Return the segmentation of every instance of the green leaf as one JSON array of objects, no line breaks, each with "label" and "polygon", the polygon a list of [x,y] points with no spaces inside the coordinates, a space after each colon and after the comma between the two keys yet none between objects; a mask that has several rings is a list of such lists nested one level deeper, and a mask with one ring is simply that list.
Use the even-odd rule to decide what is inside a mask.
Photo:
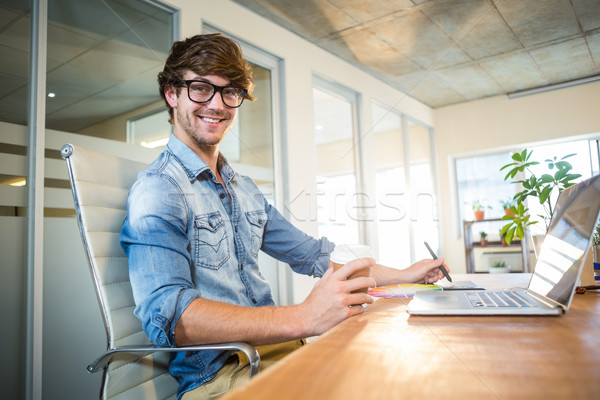
[{"label": "green leaf", "polygon": [[523,240],[524,237],[524,230],[523,226],[517,226],[516,231],[516,236]]},{"label": "green leaf", "polygon": [[542,204],[547,201],[552,191],[552,187],[548,186],[546,187],[544,187],[541,192],[539,198],[540,204]]},{"label": "green leaf", "polygon": [[514,235],[516,229],[517,228],[513,226],[513,227],[509,229],[506,233],[505,239],[508,244],[510,244]]},{"label": "green leaf", "polygon": [[501,167],[500,170],[501,171],[507,168],[517,165],[517,163],[511,163],[507,164]]},{"label": "green leaf", "polygon": [[[543,184],[551,182],[553,182],[555,178],[548,174],[544,174],[540,177],[539,182]],[[559,171],[560,172],[559,170],[557,173],[557,175]]]},{"label": "green leaf", "polygon": [[568,170],[564,169],[561,169],[556,172],[554,177],[556,181],[560,181],[559,182],[567,175]]},{"label": "green leaf", "polygon": [[571,181],[579,178],[583,175],[579,174],[569,174],[567,175],[566,175],[563,181]]},{"label": "green leaf", "polygon": [[572,165],[569,162],[565,161],[561,161],[556,163],[557,168],[561,169],[570,170],[572,169]]}]

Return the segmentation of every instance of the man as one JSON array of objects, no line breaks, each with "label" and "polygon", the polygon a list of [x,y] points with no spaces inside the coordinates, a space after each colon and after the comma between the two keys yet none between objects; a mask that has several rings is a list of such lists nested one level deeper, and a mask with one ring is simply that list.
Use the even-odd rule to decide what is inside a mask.
[{"label": "man", "polygon": [[[128,213],[121,234],[121,243],[128,257],[137,315],[151,341],[157,345],[170,346],[236,341],[248,342],[258,347],[262,368],[302,344],[300,339],[321,334],[346,318],[363,312],[362,304],[373,302],[366,293],[351,293],[357,289],[401,282],[434,282],[443,277],[438,267],[443,265],[443,260],[424,260],[402,271],[376,265],[373,259],[359,259],[347,264],[335,272],[329,267],[329,255],[335,246],[325,238],[318,240],[298,230],[267,202],[250,178],[236,174],[219,151],[219,144],[234,122],[238,108],[245,99],[252,100],[253,83],[250,69],[236,43],[220,34],[196,36],[174,44],[159,79],[160,92],[166,103],[174,130],[166,149],[139,177],[129,194]],[[177,353],[170,365],[170,372],[180,381],[179,396],[188,399],[216,397],[242,382],[249,368],[238,356],[225,352],[204,351],[196,353]],[[268,284],[261,274],[257,263],[259,249],[288,264],[294,271],[320,278],[303,304],[276,308]],[[352,273],[366,266],[371,267],[372,276],[346,280]]]}]

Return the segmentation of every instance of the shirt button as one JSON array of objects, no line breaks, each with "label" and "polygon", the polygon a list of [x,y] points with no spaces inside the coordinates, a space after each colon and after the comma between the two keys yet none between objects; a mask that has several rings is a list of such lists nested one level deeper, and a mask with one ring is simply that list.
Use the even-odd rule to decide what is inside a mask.
[{"label": "shirt button", "polygon": [[223,199],[225,198],[225,194],[224,193],[220,193],[219,196],[222,200]]},{"label": "shirt button", "polygon": [[239,229],[238,229],[237,225],[234,229],[236,233],[237,233]]},{"label": "shirt button", "polygon": [[242,263],[240,266],[241,271],[242,270],[244,269],[244,265]]},{"label": "shirt button", "polygon": [[251,299],[251,300],[253,304],[257,304],[257,300],[254,298]]}]

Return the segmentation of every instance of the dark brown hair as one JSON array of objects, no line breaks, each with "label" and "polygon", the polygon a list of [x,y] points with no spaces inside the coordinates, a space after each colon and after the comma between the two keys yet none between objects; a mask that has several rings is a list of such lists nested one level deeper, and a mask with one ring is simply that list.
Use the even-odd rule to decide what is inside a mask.
[{"label": "dark brown hair", "polygon": [[196,35],[181,41],[174,42],[172,46],[164,67],[163,71],[158,74],[158,79],[160,94],[167,106],[170,117],[169,123],[173,123],[173,110],[166,100],[164,92],[166,88],[170,86],[176,89],[177,95],[183,84],[183,77],[187,69],[199,75],[217,75],[229,80],[231,85],[246,89],[248,93],[245,98],[252,101],[255,99],[250,95],[254,86],[251,67],[244,59],[239,44],[219,33],[213,34]]}]

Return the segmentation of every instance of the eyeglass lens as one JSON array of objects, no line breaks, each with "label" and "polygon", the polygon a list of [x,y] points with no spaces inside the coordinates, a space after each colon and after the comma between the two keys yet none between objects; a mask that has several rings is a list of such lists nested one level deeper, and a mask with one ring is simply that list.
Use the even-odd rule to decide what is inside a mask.
[{"label": "eyeglass lens", "polygon": [[216,92],[220,92],[222,99],[226,106],[234,108],[240,106],[244,99],[245,95],[245,90],[243,89],[231,86],[223,87],[216,86],[206,82],[196,81],[186,81],[188,88],[188,95],[193,102],[204,103],[210,101]]}]

